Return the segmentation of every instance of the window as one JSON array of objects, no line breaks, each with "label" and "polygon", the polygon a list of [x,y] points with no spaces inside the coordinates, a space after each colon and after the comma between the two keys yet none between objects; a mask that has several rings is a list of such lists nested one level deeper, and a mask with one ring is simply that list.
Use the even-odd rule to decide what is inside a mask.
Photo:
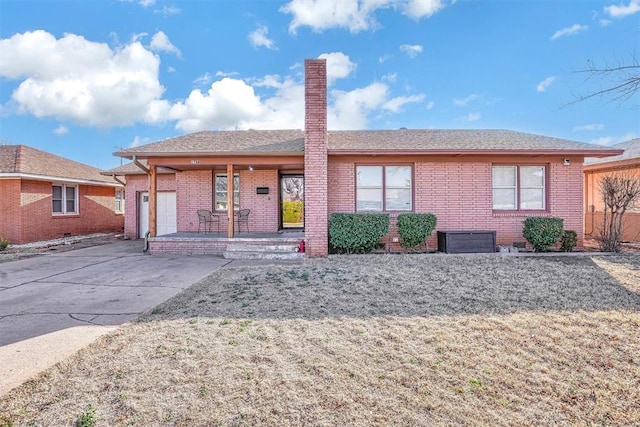
[{"label": "window", "polygon": [[116,189],[115,192],[115,212],[121,213],[124,212],[125,205],[124,204],[124,190],[122,189]]},{"label": "window", "polygon": [[75,214],[78,212],[77,205],[77,186],[73,185],[52,185],[52,212],[55,214]]},{"label": "window", "polygon": [[[215,177],[215,210],[223,211],[227,211],[228,207],[228,201],[227,197],[228,193],[227,188],[227,174],[217,174]],[[239,209],[240,181],[239,174],[234,174],[234,179],[233,183],[234,191],[234,209]]]},{"label": "window", "polygon": [[498,210],[545,210],[545,174],[546,170],[545,166],[493,166],[493,209]]},{"label": "window", "polygon": [[357,178],[356,189],[356,211],[412,211],[412,170],[411,166],[357,166],[356,171]]}]

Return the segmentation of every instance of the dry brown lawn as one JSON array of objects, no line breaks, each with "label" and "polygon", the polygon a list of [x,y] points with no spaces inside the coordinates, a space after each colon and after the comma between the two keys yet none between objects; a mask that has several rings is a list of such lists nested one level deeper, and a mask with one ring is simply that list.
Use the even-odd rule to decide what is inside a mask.
[{"label": "dry brown lawn", "polygon": [[640,425],[640,255],[519,257],[494,255],[429,255],[343,256],[288,265],[221,270],[130,324],[0,399],[0,425],[70,426],[92,405],[98,426],[134,425],[139,426],[282,426],[563,425]]}]

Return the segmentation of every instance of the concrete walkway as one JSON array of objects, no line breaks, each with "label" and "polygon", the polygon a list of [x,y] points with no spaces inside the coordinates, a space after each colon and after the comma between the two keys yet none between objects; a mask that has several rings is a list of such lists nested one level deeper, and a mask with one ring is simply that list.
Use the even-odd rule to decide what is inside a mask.
[{"label": "concrete walkway", "polygon": [[230,262],[219,257],[203,256],[146,255],[142,253],[142,241],[118,241],[110,244],[57,253],[49,253],[30,258],[0,264],[0,395],[74,353],[97,338],[149,310]]}]

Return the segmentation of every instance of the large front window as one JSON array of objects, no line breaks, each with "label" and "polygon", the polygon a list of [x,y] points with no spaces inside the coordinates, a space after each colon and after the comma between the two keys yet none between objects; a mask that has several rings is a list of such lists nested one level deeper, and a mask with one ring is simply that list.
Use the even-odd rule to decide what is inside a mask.
[{"label": "large front window", "polygon": [[[227,174],[215,174],[215,210],[222,211],[228,211],[228,195]],[[234,194],[234,209],[239,209],[240,191],[240,181],[239,174],[234,174],[233,186]]]},{"label": "large front window", "polygon": [[78,188],[74,185],[69,185],[61,184],[59,185],[52,185],[52,212],[55,214],[75,214],[78,212],[77,205],[77,194]]},{"label": "large front window", "polygon": [[525,166],[512,165],[508,166],[493,166],[493,209],[498,210],[543,210],[546,208],[545,204],[546,182],[545,177],[546,173],[545,166]]},{"label": "large front window", "polygon": [[357,178],[356,191],[356,211],[412,211],[412,170],[411,166],[357,166],[356,171]]}]

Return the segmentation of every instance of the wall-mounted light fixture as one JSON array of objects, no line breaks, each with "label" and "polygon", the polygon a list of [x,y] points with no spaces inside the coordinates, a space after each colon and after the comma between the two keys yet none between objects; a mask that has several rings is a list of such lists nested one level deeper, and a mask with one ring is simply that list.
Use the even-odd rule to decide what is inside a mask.
[{"label": "wall-mounted light fixture", "polygon": [[248,170],[251,171],[255,170],[254,169],[253,166],[248,166]]},{"label": "wall-mounted light fixture", "polygon": [[566,158],[564,158],[563,161],[563,165],[565,166],[569,166],[570,164],[570,159]]}]

